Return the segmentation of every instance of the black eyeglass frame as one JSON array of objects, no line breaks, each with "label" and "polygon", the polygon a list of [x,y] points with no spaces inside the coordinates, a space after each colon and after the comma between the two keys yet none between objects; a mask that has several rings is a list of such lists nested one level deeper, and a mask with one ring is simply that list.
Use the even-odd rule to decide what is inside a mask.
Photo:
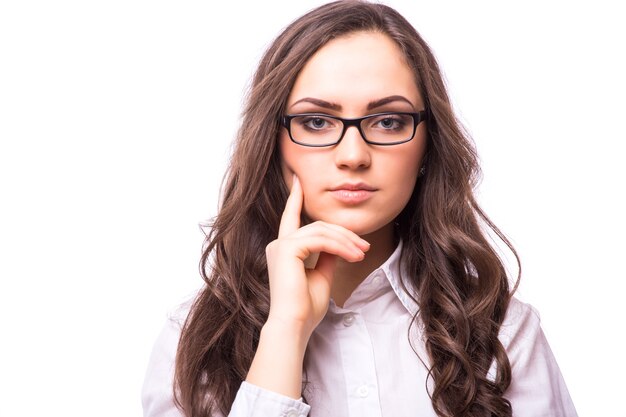
[{"label": "black eyeglass frame", "polygon": [[[339,143],[343,138],[348,128],[352,126],[357,128],[363,140],[368,144],[380,146],[388,146],[400,144],[408,142],[414,138],[417,126],[427,118],[427,111],[424,110],[416,112],[386,112],[367,115],[359,118],[343,118],[320,113],[309,113],[291,114],[283,115],[280,119],[281,125],[287,129],[291,141],[301,146],[314,147],[324,147],[333,146]],[[320,144],[311,144],[299,142],[293,138],[291,131],[291,119],[303,116],[317,116],[341,121],[343,126],[342,132],[338,140],[332,143]],[[368,140],[365,135],[361,126],[361,122],[370,118],[378,117],[388,115],[408,115],[412,116],[414,123],[412,135],[408,139],[399,141],[381,143]]]}]

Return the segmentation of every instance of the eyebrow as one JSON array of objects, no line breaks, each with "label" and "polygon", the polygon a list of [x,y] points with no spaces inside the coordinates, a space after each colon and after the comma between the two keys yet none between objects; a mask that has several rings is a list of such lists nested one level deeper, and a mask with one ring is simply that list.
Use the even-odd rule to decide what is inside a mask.
[{"label": "eyebrow", "polygon": [[[293,103],[290,107],[303,102],[307,102],[323,108],[332,110],[339,111],[343,108],[339,104],[330,102],[320,99],[309,97],[305,97]],[[413,108],[413,104],[406,98],[400,95],[393,95],[387,97],[376,100],[370,101],[367,106],[368,111],[396,101],[402,101],[410,104]]]},{"label": "eyebrow", "polygon": [[398,95],[394,95],[392,96],[386,97],[378,100],[372,101],[368,104],[367,109],[370,110],[383,106],[383,105],[397,101],[402,101],[407,103],[413,107],[413,104],[406,98],[402,96]]}]

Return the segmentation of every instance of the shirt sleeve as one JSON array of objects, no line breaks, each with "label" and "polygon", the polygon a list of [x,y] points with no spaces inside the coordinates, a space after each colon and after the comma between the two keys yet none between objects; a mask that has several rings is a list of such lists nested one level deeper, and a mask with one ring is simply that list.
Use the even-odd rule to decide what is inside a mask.
[{"label": "shirt sleeve", "polygon": [[[142,390],[143,417],[184,417],[183,412],[179,410],[174,401],[173,388],[174,367],[177,348],[183,321],[179,318],[171,317],[166,322],[154,345],[147,369]],[[266,390],[244,381],[239,389],[228,417],[304,417],[308,415],[311,406],[304,403],[301,399],[297,400]],[[221,413],[212,417],[223,417]]]},{"label": "shirt sleeve", "polygon": [[540,325],[540,317],[534,308],[513,298],[501,329],[500,338],[507,352],[512,368],[512,382],[505,395],[512,404],[514,417],[577,417],[576,411],[554,356]]},{"label": "shirt sleeve", "polygon": [[304,403],[301,399],[297,400],[264,389],[244,381],[241,386],[232,407],[229,417],[306,417],[310,411],[310,406]]},{"label": "shirt sleeve", "polygon": [[182,413],[177,407],[174,401],[173,388],[174,366],[177,347],[181,329],[181,324],[174,318],[170,317],[161,331],[153,347],[146,372],[142,389],[142,399],[143,413],[144,417],[183,417]]}]

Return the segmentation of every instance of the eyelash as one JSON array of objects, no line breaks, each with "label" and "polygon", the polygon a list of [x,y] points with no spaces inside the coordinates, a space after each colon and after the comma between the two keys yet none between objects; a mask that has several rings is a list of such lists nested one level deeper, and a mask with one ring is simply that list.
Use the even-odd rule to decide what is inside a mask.
[{"label": "eyelash", "polygon": [[312,131],[318,131],[324,128],[314,128],[309,125],[310,122],[318,120],[321,120],[329,124],[332,122],[338,122],[334,119],[329,118],[322,116],[324,115],[312,115],[312,116],[301,119],[303,120],[299,123],[306,129]]},{"label": "eyelash", "polygon": [[[333,124],[338,122],[337,120],[323,115],[311,115],[311,116],[304,118],[300,121],[301,126],[306,129],[313,132],[322,130],[330,127],[325,126],[329,124],[331,128]],[[391,120],[393,124],[392,127],[387,128],[381,127],[384,130],[399,130],[403,128],[406,124],[401,118],[393,115],[389,115],[373,120],[375,122],[371,126],[379,124],[383,122]],[[317,128],[311,125],[312,122],[322,120],[325,124],[325,125]]]}]

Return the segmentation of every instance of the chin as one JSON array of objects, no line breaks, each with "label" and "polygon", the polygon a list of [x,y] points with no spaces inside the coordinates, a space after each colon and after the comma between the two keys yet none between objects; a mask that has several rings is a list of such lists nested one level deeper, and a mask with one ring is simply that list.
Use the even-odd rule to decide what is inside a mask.
[{"label": "chin", "polygon": [[368,227],[368,225],[356,224],[353,222],[338,222],[334,224],[342,226],[360,236],[365,236],[375,232],[381,228],[379,227]]},{"label": "chin", "polygon": [[380,230],[390,224],[393,219],[393,217],[389,220],[380,217],[374,218],[371,213],[365,216],[360,213],[356,213],[352,211],[348,211],[344,213],[325,213],[319,216],[316,216],[316,219],[329,223],[341,226],[351,231],[360,236],[368,235]]}]

